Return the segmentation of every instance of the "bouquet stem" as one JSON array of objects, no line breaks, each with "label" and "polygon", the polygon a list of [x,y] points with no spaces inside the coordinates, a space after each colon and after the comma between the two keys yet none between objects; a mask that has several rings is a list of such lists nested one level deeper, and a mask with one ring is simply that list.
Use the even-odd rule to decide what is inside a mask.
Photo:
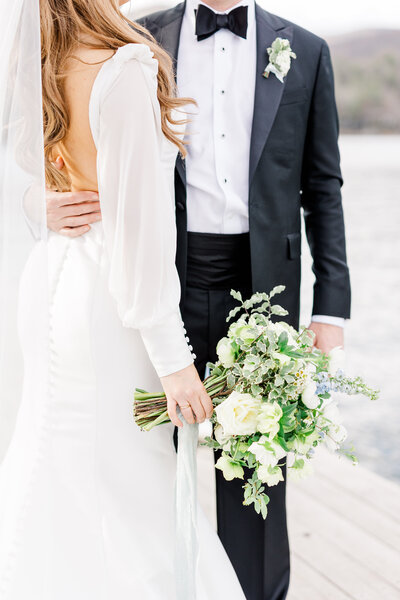
[{"label": "bouquet stem", "polygon": [[[167,408],[167,399],[164,393],[154,394],[148,393],[143,390],[136,389],[134,400],[134,419],[138,426],[144,431],[149,431],[156,426],[166,423],[170,421]],[[211,375],[204,380],[204,386],[211,398],[213,400],[225,393],[229,393],[231,390],[227,390],[226,381],[227,371],[224,369],[223,373],[218,375]]]}]

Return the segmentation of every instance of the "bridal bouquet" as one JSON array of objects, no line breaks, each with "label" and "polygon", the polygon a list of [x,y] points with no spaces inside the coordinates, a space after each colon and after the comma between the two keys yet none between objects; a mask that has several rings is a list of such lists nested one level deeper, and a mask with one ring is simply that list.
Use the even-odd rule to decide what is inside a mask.
[{"label": "bridal bouquet", "polygon": [[[205,440],[206,445],[222,452],[215,466],[221,470],[226,480],[245,479],[245,469],[249,477],[243,485],[245,506],[253,504],[256,511],[266,518],[269,499],[265,486],[274,486],[283,480],[282,466],[286,463],[288,476],[299,480],[312,472],[311,461],[317,446],[324,445],[333,451],[343,453],[357,463],[356,457],[343,446],[347,435],[337,403],[332,396],[335,391],[349,395],[362,394],[374,401],[379,393],[368,387],[360,377],[348,378],[342,371],[344,352],[339,347],[332,350],[328,356],[313,347],[313,334],[305,328],[297,331],[284,322],[276,322],[271,319],[287,315],[287,311],[272,302],[273,297],[285,290],[284,286],[277,286],[268,294],[258,292],[244,302],[240,293],[232,291],[232,296],[240,303],[229,315],[227,321],[239,316],[229,327],[228,336],[220,340],[217,347],[218,363],[209,365],[211,374],[203,383],[213,402],[215,409],[212,419],[214,426],[214,436]],[[136,389],[134,412],[136,423],[145,431],[169,421],[165,395],[148,393]]]}]

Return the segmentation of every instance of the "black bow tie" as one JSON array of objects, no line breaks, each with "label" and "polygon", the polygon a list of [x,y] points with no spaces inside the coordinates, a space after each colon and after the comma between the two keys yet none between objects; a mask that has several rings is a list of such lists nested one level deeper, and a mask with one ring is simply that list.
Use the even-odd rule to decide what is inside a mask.
[{"label": "black bow tie", "polygon": [[202,4],[200,4],[196,12],[196,33],[198,41],[203,40],[211,36],[217,31],[221,29],[226,28],[236,35],[245,39],[247,35],[248,19],[248,6],[242,6],[238,7],[226,14],[216,14],[213,10]]}]

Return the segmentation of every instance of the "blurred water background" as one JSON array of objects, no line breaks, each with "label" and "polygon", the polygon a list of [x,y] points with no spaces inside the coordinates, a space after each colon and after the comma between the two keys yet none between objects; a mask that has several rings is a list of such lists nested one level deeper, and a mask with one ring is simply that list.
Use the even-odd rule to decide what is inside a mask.
[{"label": "blurred water background", "polygon": [[[363,375],[372,386],[381,388],[381,398],[376,402],[370,402],[361,397],[343,399],[342,408],[349,433],[349,442],[353,440],[360,463],[387,477],[400,481],[400,445],[399,441],[400,421],[400,136],[368,135],[343,135],[340,140],[344,181],[343,196],[347,238],[348,257],[352,282],[352,318],[346,324],[346,348],[347,362],[346,369],[350,375]],[[303,235],[302,324],[308,324],[312,303],[312,285],[311,260],[307,244]]]}]

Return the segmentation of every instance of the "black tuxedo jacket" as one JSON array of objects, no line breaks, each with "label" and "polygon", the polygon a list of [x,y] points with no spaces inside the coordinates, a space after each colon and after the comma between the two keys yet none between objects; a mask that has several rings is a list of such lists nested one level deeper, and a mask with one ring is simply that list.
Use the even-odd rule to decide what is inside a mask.
[{"label": "black tuxedo jacket", "polygon": [[[256,4],[257,68],[255,98],[249,98],[249,102],[254,102],[254,116],[251,138],[249,200],[249,211],[252,279],[254,291],[270,291],[275,285],[284,284],[287,288],[280,301],[290,313],[289,320],[294,326],[298,325],[301,267],[301,207],[304,211],[307,236],[313,258],[313,268],[315,277],[313,313],[349,318],[350,314],[350,283],[346,258],[345,235],[341,196],[342,181],[338,145],[338,121],[334,92],[333,73],[328,46],[323,40],[300,27],[267,12]],[[141,22],[176,62],[185,2],[172,8],[147,16]],[[184,301],[187,255],[186,182],[184,161],[178,158],[175,175],[177,224],[178,232],[177,265],[181,281]],[[267,80],[262,75],[268,61],[266,50],[277,37],[289,39],[293,50],[297,55],[283,84],[272,74]]]}]

